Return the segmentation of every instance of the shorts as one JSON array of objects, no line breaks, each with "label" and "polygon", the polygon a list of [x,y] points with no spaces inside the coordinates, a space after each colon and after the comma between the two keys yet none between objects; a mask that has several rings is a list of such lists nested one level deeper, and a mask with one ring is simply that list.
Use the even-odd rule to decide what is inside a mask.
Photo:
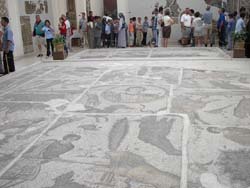
[{"label": "shorts", "polygon": [[36,45],[44,45],[45,43],[45,37],[37,36],[36,35],[35,40]]},{"label": "shorts", "polygon": [[194,37],[200,37],[204,36],[204,30],[202,28],[198,28],[196,29],[195,27],[194,32]]},{"label": "shorts", "polygon": [[202,37],[204,35],[202,31],[194,31],[194,37]]},{"label": "shorts", "polygon": [[162,30],[162,38],[170,38],[171,32],[171,26],[164,26]]},{"label": "shorts", "polygon": [[206,34],[209,32],[211,33],[212,29],[212,24],[205,24],[204,26],[204,30]]}]

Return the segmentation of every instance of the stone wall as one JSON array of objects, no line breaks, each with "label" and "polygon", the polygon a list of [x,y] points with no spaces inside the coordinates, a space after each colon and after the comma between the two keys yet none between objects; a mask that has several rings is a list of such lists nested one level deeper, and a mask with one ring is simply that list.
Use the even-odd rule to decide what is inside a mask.
[{"label": "stone wall", "polygon": [[0,17],[7,16],[8,16],[8,10],[6,2],[6,0],[0,0]]}]

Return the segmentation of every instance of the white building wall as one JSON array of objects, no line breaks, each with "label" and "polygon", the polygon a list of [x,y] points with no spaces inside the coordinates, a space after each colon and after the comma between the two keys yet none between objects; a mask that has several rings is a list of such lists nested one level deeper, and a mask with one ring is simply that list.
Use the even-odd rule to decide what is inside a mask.
[{"label": "white building wall", "polygon": [[91,10],[93,11],[94,15],[103,16],[104,12],[104,7],[103,0],[91,0]]},{"label": "white building wall", "polygon": [[[130,15],[131,17],[129,6],[128,0],[117,0],[118,15],[119,13],[123,13],[125,16],[127,23],[129,20]],[[139,2],[141,3],[139,4],[145,4],[143,3]],[[134,7],[136,5],[135,3]]]}]

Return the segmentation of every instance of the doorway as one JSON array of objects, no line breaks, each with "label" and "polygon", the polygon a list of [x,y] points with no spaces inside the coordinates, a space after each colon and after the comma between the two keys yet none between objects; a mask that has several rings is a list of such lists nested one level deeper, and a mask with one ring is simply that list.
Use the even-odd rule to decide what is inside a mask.
[{"label": "doorway", "polygon": [[76,11],[76,7],[75,0],[67,0],[67,11],[68,15],[67,15],[69,18],[71,25],[72,29],[77,29],[77,20]]},{"label": "doorway", "polygon": [[117,11],[117,0],[104,0],[104,14],[109,16],[113,18],[116,18],[118,14]]}]

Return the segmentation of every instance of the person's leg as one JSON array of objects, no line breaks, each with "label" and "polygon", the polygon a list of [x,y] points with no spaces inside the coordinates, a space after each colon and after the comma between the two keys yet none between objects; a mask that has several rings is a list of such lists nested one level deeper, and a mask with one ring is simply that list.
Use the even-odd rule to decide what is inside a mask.
[{"label": "person's leg", "polygon": [[208,25],[205,26],[205,29],[204,42],[206,48],[208,44],[209,33],[209,30]]},{"label": "person's leg", "polygon": [[52,40],[51,38],[51,49],[52,55],[53,57],[54,49],[53,38]]},{"label": "person's leg", "polygon": [[156,33],[156,45],[158,48],[159,40],[159,30],[157,28]]},{"label": "person's leg", "polygon": [[84,32],[84,47],[88,47],[89,46],[88,41],[88,37],[87,32]]},{"label": "person's leg", "polygon": [[8,56],[7,54],[8,59],[9,69],[10,72],[15,72],[15,68],[14,59],[13,51],[9,51]]},{"label": "person's leg", "polygon": [[166,38],[165,41],[165,46],[167,49],[168,45],[168,38]]},{"label": "person's leg", "polygon": [[10,70],[9,72],[9,67],[7,54],[5,51],[3,54],[3,60],[4,70],[4,74],[9,74]]},{"label": "person's leg", "polygon": [[82,31],[80,31],[80,35],[81,47],[84,48],[84,32]]},{"label": "person's leg", "polygon": [[35,39],[36,44],[38,48],[38,56],[36,57],[40,57],[42,53],[42,46],[41,41],[39,36],[36,36]]},{"label": "person's leg", "polygon": [[50,55],[50,40],[48,39],[46,40],[47,44],[47,57],[51,56]]},{"label": "person's leg", "polygon": [[212,32],[212,29],[211,24],[208,29],[207,41],[207,45],[210,44],[212,44],[211,36]]},{"label": "person's leg", "polygon": [[107,35],[107,47],[109,48],[111,44],[111,34]]},{"label": "person's leg", "polygon": [[225,46],[226,44],[226,32],[225,27],[223,27],[222,32],[222,45]]}]

